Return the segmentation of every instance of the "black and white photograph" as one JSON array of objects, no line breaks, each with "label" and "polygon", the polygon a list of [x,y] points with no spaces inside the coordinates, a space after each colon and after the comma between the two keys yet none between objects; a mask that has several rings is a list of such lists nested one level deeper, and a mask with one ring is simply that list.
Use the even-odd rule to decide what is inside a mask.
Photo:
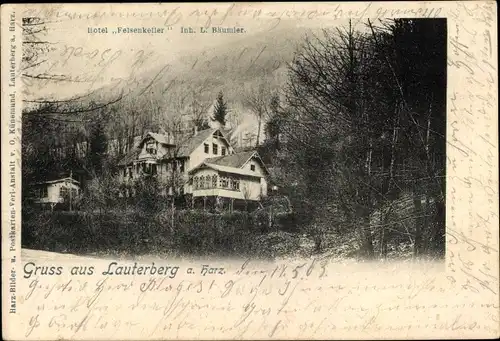
[{"label": "black and white photograph", "polygon": [[[111,80],[113,84],[82,91],[90,80],[52,71],[50,24],[35,16],[23,19],[23,77],[28,84],[65,84],[79,91],[66,97],[27,95],[23,103],[22,168],[23,247],[64,253],[135,256],[144,254],[177,256],[256,257],[270,258],[318,255],[340,258],[388,259],[443,258],[445,249],[446,97],[447,19],[416,19],[342,20],[336,26],[320,28],[285,27],[229,40],[201,50],[198,45],[181,52],[170,61],[148,69],[148,57],[162,46],[139,51],[132,79]],[[97,56],[103,66],[119,56],[118,52],[109,51]],[[198,34],[194,28],[182,28],[180,35]],[[82,52],[69,48],[62,59]]]},{"label": "black and white photograph", "polygon": [[323,2],[15,4],[1,6],[2,84],[2,286],[3,338],[7,340],[181,340],[470,339],[499,337],[499,310],[498,148],[498,72],[496,4],[490,1],[406,2]]}]

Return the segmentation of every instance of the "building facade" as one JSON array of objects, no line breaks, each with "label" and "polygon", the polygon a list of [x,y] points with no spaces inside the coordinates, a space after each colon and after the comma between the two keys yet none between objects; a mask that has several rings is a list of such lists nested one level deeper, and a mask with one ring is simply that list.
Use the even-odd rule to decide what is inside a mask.
[{"label": "building facade", "polygon": [[[236,153],[222,129],[216,128],[211,128],[186,136],[175,136],[164,134],[148,133],[142,140],[137,147],[124,157],[119,163],[119,182],[124,185],[133,185],[134,181],[144,176],[155,176],[163,189],[165,195],[179,195],[190,194],[193,199],[193,204],[216,204],[220,203],[233,206],[234,202],[240,203],[251,201],[256,202],[267,195],[267,169],[256,151]],[[133,192],[124,192],[122,196],[133,196]]]},{"label": "building facade", "polygon": [[56,179],[53,180],[35,183],[30,186],[30,195],[29,199],[36,205],[43,207],[53,208],[57,205],[64,204],[70,206],[75,199],[77,198],[81,191],[80,187],[80,183],[71,177]]}]

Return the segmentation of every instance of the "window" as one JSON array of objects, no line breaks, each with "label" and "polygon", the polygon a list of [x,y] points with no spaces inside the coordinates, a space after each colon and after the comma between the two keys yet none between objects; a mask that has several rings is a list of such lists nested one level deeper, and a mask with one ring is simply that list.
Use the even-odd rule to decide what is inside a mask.
[{"label": "window", "polygon": [[210,187],[211,179],[210,175],[207,175],[205,178],[205,188],[209,189]]},{"label": "window", "polygon": [[213,175],[212,178],[212,186],[213,188],[217,188],[217,175]]},{"label": "window", "polygon": [[151,167],[151,174],[153,175],[157,175],[157,166],[156,164],[152,164]]},{"label": "window", "polygon": [[40,188],[38,195],[41,199],[42,198],[48,197],[48,188],[45,186],[44,186]]},{"label": "window", "polygon": [[220,187],[223,188],[228,188],[229,186],[229,179],[226,177],[221,177],[220,183]]},{"label": "window", "polygon": [[153,165],[156,169],[156,164],[147,163],[143,163],[143,172],[146,174],[154,174],[153,171]]},{"label": "window", "polygon": [[198,177],[194,177],[193,182],[193,189],[196,190],[198,189]]},{"label": "window", "polygon": [[204,151],[207,155],[209,152],[209,146],[206,142],[204,145]]},{"label": "window", "polygon": [[231,188],[234,190],[239,190],[239,184],[240,180],[239,179],[235,179],[233,178],[231,182]]},{"label": "window", "polygon": [[156,155],[157,153],[157,147],[155,142],[151,141],[146,144],[146,151],[151,154]]},{"label": "window", "polygon": [[128,167],[128,171],[129,175],[130,178],[134,178],[133,177],[132,167]]},{"label": "window", "polygon": [[184,160],[181,160],[180,163],[180,172],[183,173],[184,173],[185,169]]},{"label": "window", "polygon": [[174,173],[177,169],[177,162],[178,161],[174,160],[172,162],[172,170]]},{"label": "window", "polygon": [[221,147],[221,155],[224,156],[226,155],[226,148],[225,147]]},{"label": "window", "polygon": [[216,155],[218,154],[218,145],[214,143],[213,146],[213,154]]},{"label": "window", "polygon": [[67,188],[65,187],[61,187],[60,190],[60,197],[64,198],[68,196],[69,193]]},{"label": "window", "polygon": [[252,164],[250,166],[251,171],[255,171],[255,166],[256,165]]},{"label": "window", "polygon": [[127,175],[127,168],[124,168],[123,173],[123,177],[126,177]]},{"label": "window", "polygon": [[199,179],[199,189],[204,189],[204,178],[202,175]]}]

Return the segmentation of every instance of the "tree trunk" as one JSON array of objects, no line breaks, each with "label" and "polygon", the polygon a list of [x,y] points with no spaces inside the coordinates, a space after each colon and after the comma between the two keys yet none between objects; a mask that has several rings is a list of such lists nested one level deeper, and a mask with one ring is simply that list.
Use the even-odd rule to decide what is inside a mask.
[{"label": "tree trunk", "polygon": [[370,225],[370,216],[366,214],[363,218],[362,225],[362,252],[363,256],[369,259],[375,258],[374,257],[374,251]]},{"label": "tree trunk", "polygon": [[415,222],[415,234],[413,250],[413,257],[417,257],[421,255],[422,243],[422,236],[423,224],[424,224],[422,216],[423,213],[422,210],[421,196],[414,192],[413,197],[414,208]]},{"label": "tree trunk", "polygon": [[172,209],[171,224],[171,233],[173,233],[175,229],[175,207],[174,196],[172,196],[171,211]]},{"label": "tree trunk", "polygon": [[[381,216],[381,228],[380,247],[380,254],[381,258],[385,259],[387,256],[387,239],[386,226],[389,224],[390,218],[392,212],[392,208],[391,206],[383,215],[383,219]],[[382,211],[381,214],[382,216]]]},{"label": "tree trunk", "polygon": [[258,127],[256,141],[256,148],[258,148],[259,144],[260,133],[261,129],[262,115],[262,113],[259,113],[258,122]]},{"label": "tree trunk", "polygon": [[445,219],[446,209],[444,201],[435,201],[435,207],[436,211],[432,222],[432,226],[430,230],[429,251],[440,255],[444,255],[444,251],[445,249],[444,245],[445,241]]},{"label": "tree trunk", "polygon": [[[373,143],[370,136],[368,139],[368,149],[366,159],[366,167],[367,181],[369,186],[366,189],[366,193],[364,196],[363,205],[364,203],[363,214],[362,228],[363,236],[363,252],[366,258],[370,259],[374,257],[373,238],[372,239],[371,228],[370,223],[372,210],[371,195],[371,175],[372,165]],[[365,126],[368,127],[368,117],[364,112],[365,120]]]},{"label": "tree trunk", "polygon": [[391,201],[391,206],[383,216],[383,219],[381,219],[381,231],[380,250],[380,254],[382,258],[386,258],[387,254],[387,248],[386,227],[389,223],[390,219],[390,216],[392,212],[394,196],[393,195],[395,166],[396,154],[396,147],[398,139],[399,131],[400,120],[399,109],[399,104],[397,104],[395,108],[395,115],[393,127],[391,147],[391,156],[389,168],[389,177],[386,181],[383,192],[387,200],[387,201]]}]

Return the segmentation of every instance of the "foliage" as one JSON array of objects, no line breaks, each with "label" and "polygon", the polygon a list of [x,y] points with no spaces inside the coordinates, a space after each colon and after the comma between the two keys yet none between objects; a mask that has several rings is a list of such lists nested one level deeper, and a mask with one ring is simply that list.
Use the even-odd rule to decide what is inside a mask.
[{"label": "foliage", "polygon": [[255,115],[258,121],[258,124],[256,136],[256,147],[258,147],[260,143],[261,127],[264,120],[268,119],[272,114],[272,109],[276,110],[279,104],[277,101],[277,94],[272,91],[266,83],[262,83],[255,89],[251,89],[247,91],[244,101],[244,105]]},{"label": "foliage", "polygon": [[[317,248],[321,248],[323,235],[335,225],[356,229],[362,251],[366,257],[374,257],[376,244],[381,257],[386,257],[388,238],[395,237],[388,232],[399,225],[393,212],[405,193],[410,193],[413,205],[411,217],[426,217],[416,220],[411,230],[416,256],[424,250],[432,252],[443,250],[444,221],[445,115],[446,24],[439,20],[401,20],[387,21],[377,29],[368,21],[369,32],[356,31],[352,25],[340,30],[325,30],[321,37],[308,37],[290,68],[290,76],[285,92],[285,101],[280,117],[280,129],[286,141],[277,152],[277,169],[286,169],[288,174],[281,174],[283,187],[301,194],[292,202],[305,202],[307,214],[312,216],[311,233],[315,235]],[[376,214],[384,216],[375,228],[371,222]]]},{"label": "foliage", "polygon": [[228,115],[229,111],[227,104],[224,99],[222,90],[220,91],[217,97],[212,118],[212,121],[215,121],[221,124],[223,128],[226,124],[226,116]]},{"label": "foliage", "polygon": [[105,122],[103,122],[103,117],[97,117],[90,128],[89,147],[90,145],[89,158],[89,164],[90,168],[94,171],[96,175],[100,175],[102,173],[108,149],[107,144],[108,139],[105,133]]},{"label": "foliage", "polygon": [[[161,92],[141,89],[114,103],[103,101],[43,101],[23,113],[23,183],[30,183],[51,175],[81,170],[79,176],[92,178],[84,187],[80,213],[57,213],[52,217],[45,213],[35,219],[27,220],[28,231],[43,241],[50,236],[61,241],[66,237],[73,243],[95,243],[97,248],[138,250],[143,247],[172,248],[180,252],[251,252],[256,237],[262,244],[278,242],[298,246],[298,235],[306,235],[313,243],[313,252],[325,252],[347,242],[356,244],[364,257],[387,256],[401,245],[411,245],[414,256],[444,251],[446,132],[446,23],[442,20],[421,20],[400,19],[382,21],[376,26],[368,20],[362,31],[351,25],[307,36],[288,68],[288,76],[285,86],[275,92],[277,68],[268,67],[261,70],[259,84],[252,89],[252,82],[242,79],[239,86],[210,83],[209,79],[191,87],[189,79],[169,83],[160,74],[153,77],[163,87]],[[271,170],[270,181],[290,203],[290,211],[274,211],[273,203],[253,213],[211,214],[201,211],[182,211],[176,193],[163,193],[170,187],[178,187],[182,180],[175,171],[165,184],[152,177],[138,178],[127,188],[120,188],[114,178],[117,161],[136,146],[137,138],[152,130],[172,133],[175,138],[182,130],[202,129],[208,126],[207,116],[213,94],[202,94],[202,89],[219,91],[211,119],[225,126],[229,118],[232,128],[240,123],[240,117],[230,117],[226,98],[235,106],[235,97],[258,118],[258,136],[248,133],[249,144],[256,145]],[[46,45],[33,45],[22,58],[28,64],[34,64]],[[45,28],[44,22],[34,18],[26,21],[23,29],[28,37],[36,27]],[[254,76],[258,71],[242,72],[239,62],[229,74],[244,77]],[[127,189],[134,193],[133,199],[119,200],[118,192]],[[46,236],[32,229],[33,220],[45,226]],[[192,120],[186,128],[182,118],[186,113]],[[222,73],[228,67],[213,60]],[[234,89],[246,88],[250,83],[250,91],[244,94]],[[262,123],[266,138],[261,144],[260,135]],[[248,198],[248,190],[242,185],[243,197]],[[285,230],[295,235],[282,234],[275,230]]]},{"label": "foliage", "polygon": [[119,187],[118,180],[111,174],[107,173],[99,176],[95,175],[92,180],[88,181],[81,198],[81,209],[89,213],[96,212],[107,212],[118,204],[118,194]]},{"label": "foliage", "polygon": [[143,211],[151,214],[158,211],[163,207],[165,195],[165,187],[160,182],[157,177],[153,176],[144,176],[139,178],[134,182],[133,187],[134,195],[134,199],[138,208]]},{"label": "foliage", "polygon": [[118,254],[125,253],[133,255],[156,252],[167,253],[175,255],[192,255],[247,256],[255,254],[260,244],[253,241],[262,234],[251,215],[245,212],[237,212],[221,214],[214,214],[199,210],[175,210],[175,231],[171,227],[171,209],[164,209],[156,213],[145,212],[134,206],[123,209],[113,209],[104,213],[92,212],[69,212],[65,211],[51,212],[47,211],[27,213],[23,217],[23,242],[26,247],[56,251],[83,253],[93,252]]}]

